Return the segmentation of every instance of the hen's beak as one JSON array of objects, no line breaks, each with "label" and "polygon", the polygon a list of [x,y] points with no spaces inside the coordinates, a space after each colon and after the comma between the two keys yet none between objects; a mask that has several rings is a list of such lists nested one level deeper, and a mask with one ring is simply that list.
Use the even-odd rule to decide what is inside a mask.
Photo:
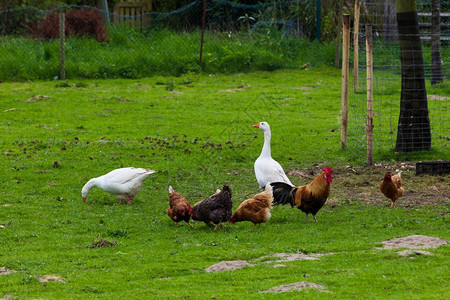
[{"label": "hen's beak", "polygon": [[259,128],[259,122],[258,124],[252,125],[252,127],[253,127]]},{"label": "hen's beak", "polygon": [[86,197],[82,197],[82,202],[86,202]]}]

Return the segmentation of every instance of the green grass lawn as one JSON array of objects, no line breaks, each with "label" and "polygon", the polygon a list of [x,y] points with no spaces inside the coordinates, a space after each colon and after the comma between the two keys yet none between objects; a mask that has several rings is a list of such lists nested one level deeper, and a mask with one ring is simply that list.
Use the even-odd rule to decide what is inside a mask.
[{"label": "green grass lawn", "polygon": [[[445,299],[450,297],[448,285],[449,246],[426,250],[434,255],[399,256],[397,250],[377,250],[383,240],[417,234],[450,239],[448,219],[450,176],[418,177],[411,171],[405,171],[405,196],[400,199],[400,207],[389,210],[388,201],[375,193],[385,169],[369,168],[374,180],[349,181],[361,172],[346,167],[361,164],[362,158],[340,149],[340,71],[329,68],[306,70],[283,70],[230,75],[185,75],[181,77],[156,77],[132,80],[72,80],[65,84],[57,81],[1,83],[3,92],[0,96],[1,161],[0,178],[0,267],[16,271],[3,276],[0,268],[0,297],[10,296],[19,299],[144,299],[212,299],[280,299],[280,294],[259,293],[276,286],[306,281],[322,285],[326,291],[311,288],[281,294],[285,298]],[[233,191],[234,208],[259,191],[253,171],[253,163],[260,153],[263,142],[262,131],[250,126],[264,120],[272,127],[272,155],[286,170],[309,169],[317,172],[326,164],[336,170],[330,197],[338,201],[338,205],[326,205],[317,215],[318,223],[306,223],[303,212],[287,207],[274,208],[269,222],[254,228],[251,223],[225,224],[222,230],[216,231],[202,223],[193,223],[194,228],[172,222],[166,214],[169,184],[194,203],[210,195],[227,182]],[[131,206],[116,206],[117,198],[99,189],[93,189],[86,203],[81,203],[81,189],[88,179],[125,166],[146,167],[157,171],[147,181]],[[214,273],[204,272],[205,268],[220,262],[244,260],[253,265],[239,270]],[[320,255],[317,259],[276,263],[262,256],[277,253]],[[433,205],[416,205],[409,201],[419,193],[425,197],[433,193]],[[375,202],[367,202],[364,195],[356,190],[360,185],[373,189]],[[57,275],[66,282],[40,282],[38,278],[45,275]],[[434,159],[444,159],[450,156],[447,148],[429,154]],[[290,174],[293,184],[304,184],[311,180]],[[92,247],[101,239],[111,242],[111,247]],[[435,189],[418,183],[429,179]]]}]

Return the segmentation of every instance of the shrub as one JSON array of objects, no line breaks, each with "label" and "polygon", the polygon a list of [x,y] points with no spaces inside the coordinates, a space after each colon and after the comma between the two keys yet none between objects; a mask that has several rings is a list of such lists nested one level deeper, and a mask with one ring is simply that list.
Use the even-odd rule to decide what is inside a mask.
[{"label": "shrub", "polygon": [[[99,42],[105,41],[107,37],[107,33],[105,28],[102,23],[103,18],[102,14],[98,11],[85,8],[73,9],[66,12],[65,29],[67,36],[88,36],[93,38]],[[39,23],[37,27],[32,34],[36,37],[47,39],[59,38],[59,12],[54,12],[49,14],[43,19]]]}]

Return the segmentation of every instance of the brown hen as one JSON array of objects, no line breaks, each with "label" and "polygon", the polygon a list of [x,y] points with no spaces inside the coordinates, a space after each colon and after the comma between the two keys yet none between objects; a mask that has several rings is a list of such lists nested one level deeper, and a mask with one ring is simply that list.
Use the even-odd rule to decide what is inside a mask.
[{"label": "brown hen", "polygon": [[174,191],[173,187],[169,185],[169,203],[170,207],[167,209],[167,213],[170,218],[177,223],[181,221],[185,221],[188,225],[192,227],[189,221],[192,213],[192,208],[190,202],[184,197],[180,194]]},{"label": "brown hen", "polygon": [[246,221],[252,222],[255,225],[263,223],[269,220],[271,216],[270,210],[273,208],[271,204],[273,200],[272,190],[272,186],[268,183],[267,183],[263,192],[256,194],[253,198],[243,201],[236,210],[231,218],[229,222],[233,224],[237,222]]},{"label": "brown hen", "polygon": [[380,190],[386,197],[390,199],[392,203],[390,207],[395,207],[395,202],[398,198],[402,196],[404,192],[402,185],[401,171],[397,174],[392,176],[392,174],[389,170],[388,172],[386,172],[383,179],[380,184]]}]

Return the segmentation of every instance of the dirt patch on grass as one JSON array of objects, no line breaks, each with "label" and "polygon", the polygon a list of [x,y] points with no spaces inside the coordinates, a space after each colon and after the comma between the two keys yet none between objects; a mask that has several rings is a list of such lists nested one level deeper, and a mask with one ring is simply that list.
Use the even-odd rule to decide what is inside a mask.
[{"label": "dirt patch on grass", "polygon": [[254,259],[254,261],[259,260],[263,260],[260,262],[255,262],[251,264],[243,260],[227,261],[223,261],[219,263],[213,265],[204,270],[207,272],[218,272],[234,270],[241,269],[245,267],[252,267],[259,263],[278,263],[273,267],[283,267],[285,266],[279,263],[287,262],[301,260],[317,260],[319,256],[322,256],[322,254],[313,254],[309,255],[296,253],[291,254],[287,253],[276,253],[263,256],[259,258]]},{"label": "dirt patch on grass", "polygon": [[428,95],[428,99],[430,100],[434,100],[443,101],[450,100],[450,98],[448,97],[441,96],[435,95]]},{"label": "dirt patch on grass", "polygon": [[[404,195],[396,201],[396,207],[411,208],[418,206],[433,205],[444,205],[450,203],[450,174],[440,175],[426,175],[428,174],[415,175],[415,163],[399,163],[390,165],[378,164],[370,167],[366,166],[349,166],[351,165],[333,167],[333,179],[330,196],[326,204],[333,207],[338,205],[347,204],[363,204],[375,206],[389,206],[392,202],[382,194],[379,189],[379,185],[386,171],[391,171],[395,173],[402,171],[403,186],[405,190]],[[315,165],[310,168],[300,169],[289,169],[288,174],[294,183],[300,185],[307,184],[317,175],[321,172],[321,166]],[[446,215],[449,213],[444,210],[441,215]]]},{"label": "dirt patch on grass", "polygon": [[39,282],[61,282],[65,283],[66,281],[65,279],[55,275],[41,275],[43,276],[38,276],[37,278]]},{"label": "dirt patch on grass", "polygon": [[30,98],[24,100],[24,102],[35,102],[39,100],[48,99],[49,99],[49,96],[39,95],[35,95],[37,96],[34,96]]},{"label": "dirt patch on grass", "polygon": [[277,263],[293,261],[302,260],[317,260],[320,255],[321,257],[321,254],[314,254],[310,255],[297,253],[290,254],[286,253],[278,253],[274,254],[271,254],[261,257],[262,259],[267,258],[273,258],[270,260],[265,261],[265,263]]},{"label": "dirt patch on grass", "polygon": [[206,272],[218,272],[234,270],[241,269],[245,267],[250,267],[255,265],[250,264],[243,260],[236,260],[234,261],[223,261],[219,263],[213,265],[205,269]]},{"label": "dirt patch on grass", "polygon": [[305,288],[314,288],[325,292],[329,292],[323,286],[315,283],[303,281],[301,282],[294,283],[292,284],[276,286],[268,290],[262,291],[259,293],[276,293],[287,292],[295,290],[299,291]]},{"label": "dirt patch on grass", "polygon": [[0,275],[6,275],[16,272],[16,271],[9,269],[5,267],[0,267]]},{"label": "dirt patch on grass", "polygon": [[105,239],[101,237],[98,238],[98,239],[93,242],[90,246],[92,248],[97,248],[112,247],[116,245],[118,243],[115,241],[110,241]]},{"label": "dirt patch on grass", "polygon": [[402,248],[413,249],[424,249],[437,248],[442,245],[446,245],[448,242],[447,240],[428,236],[418,235],[413,235],[409,236],[400,238],[396,238],[384,241],[382,249],[398,249]]},{"label": "dirt patch on grass", "polygon": [[421,255],[434,255],[434,253],[426,251],[420,250],[405,250],[397,252],[398,255],[405,256],[409,256],[413,258],[413,257]]}]

